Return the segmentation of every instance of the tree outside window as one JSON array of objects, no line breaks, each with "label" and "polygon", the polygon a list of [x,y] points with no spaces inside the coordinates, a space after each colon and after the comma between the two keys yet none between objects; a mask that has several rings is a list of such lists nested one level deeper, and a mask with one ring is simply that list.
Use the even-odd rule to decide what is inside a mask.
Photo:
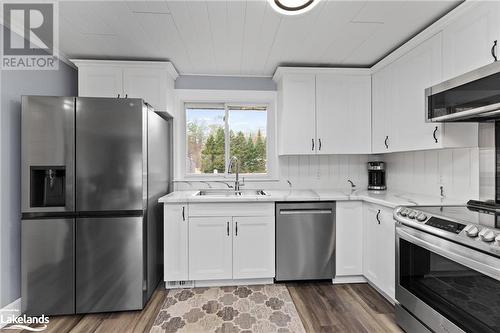
[{"label": "tree outside window", "polygon": [[267,174],[267,108],[262,106],[247,106],[207,105],[198,106],[186,104],[186,123],[187,143],[186,174],[224,174],[231,157],[236,156],[240,162],[240,172],[248,174]]}]

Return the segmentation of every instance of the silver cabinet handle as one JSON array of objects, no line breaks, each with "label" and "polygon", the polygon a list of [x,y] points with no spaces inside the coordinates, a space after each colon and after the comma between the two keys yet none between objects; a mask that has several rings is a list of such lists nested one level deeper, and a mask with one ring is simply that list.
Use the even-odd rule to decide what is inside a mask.
[{"label": "silver cabinet handle", "polygon": [[291,209],[289,210],[280,210],[279,213],[281,215],[294,215],[313,214],[332,214],[332,210],[328,209],[321,210],[315,209],[316,210],[310,209],[311,210],[306,209],[300,210],[295,210]]},{"label": "silver cabinet handle", "polygon": [[387,150],[389,148],[388,143],[389,136],[386,136],[385,141],[384,139],[384,143]]},{"label": "silver cabinet handle", "polygon": [[319,143],[319,146],[318,148],[321,152],[322,144],[321,139],[318,139]]},{"label": "silver cabinet handle", "polygon": [[230,232],[229,229],[229,222],[227,222],[227,236],[231,235],[228,233]]},{"label": "silver cabinet handle", "polygon": [[496,50],[497,44],[497,40],[494,40],[491,50],[491,54],[494,60],[495,63],[497,60]]},{"label": "silver cabinet handle", "polygon": [[182,218],[184,222],[185,220],[185,206],[183,206],[182,209]]},{"label": "silver cabinet handle", "polygon": [[376,219],[379,225],[381,223],[380,219],[380,215],[381,211],[379,209],[376,215]]},{"label": "silver cabinet handle", "polygon": [[314,151],[315,143],[314,144],[314,139],[312,139],[312,151]]},{"label": "silver cabinet handle", "polygon": [[238,234],[238,222],[235,222],[235,236],[239,235]]},{"label": "silver cabinet handle", "polygon": [[433,137],[435,141],[435,143],[438,143],[438,139],[436,135],[436,134],[438,130],[438,126],[436,126],[433,132]]}]

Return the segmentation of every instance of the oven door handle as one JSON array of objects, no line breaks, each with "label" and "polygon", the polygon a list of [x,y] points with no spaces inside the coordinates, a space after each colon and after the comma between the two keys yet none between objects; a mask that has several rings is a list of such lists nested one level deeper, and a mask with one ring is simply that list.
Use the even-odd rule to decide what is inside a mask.
[{"label": "oven door handle", "polygon": [[496,280],[499,280],[500,276],[500,259],[455,243],[446,240],[418,230],[397,224],[396,231],[397,237],[398,237],[432,252],[442,256],[464,266],[471,268]]}]

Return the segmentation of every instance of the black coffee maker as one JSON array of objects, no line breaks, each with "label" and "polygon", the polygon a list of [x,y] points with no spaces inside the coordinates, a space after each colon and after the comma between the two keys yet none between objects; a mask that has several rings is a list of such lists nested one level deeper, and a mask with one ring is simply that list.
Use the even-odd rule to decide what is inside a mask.
[{"label": "black coffee maker", "polygon": [[372,162],[368,162],[368,190],[386,190],[385,163],[380,161],[376,161]]}]

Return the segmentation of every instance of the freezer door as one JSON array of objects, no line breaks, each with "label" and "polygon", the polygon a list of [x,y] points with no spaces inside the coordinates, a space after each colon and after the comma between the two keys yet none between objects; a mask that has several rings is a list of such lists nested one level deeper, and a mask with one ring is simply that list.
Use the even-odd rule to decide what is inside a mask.
[{"label": "freezer door", "polygon": [[[22,96],[21,125],[21,209],[23,213],[37,212],[74,211],[74,109],[75,97]],[[48,193],[50,194],[51,200],[46,198]],[[53,201],[54,193],[57,200]]]},{"label": "freezer door", "polygon": [[141,309],[143,305],[143,217],[116,217],[114,218],[83,218],[77,219],[76,226],[76,313],[88,313],[133,310]]},{"label": "freezer door", "polygon": [[22,312],[28,315],[54,315],[71,314],[75,312],[74,283],[74,219],[38,219],[36,220],[22,220],[21,225],[21,304]]},{"label": "freezer door", "polygon": [[141,99],[84,98],[83,98],[76,98],[76,210],[81,211],[96,211],[143,210],[144,194],[143,189],[143,160],[143,104]]}]

